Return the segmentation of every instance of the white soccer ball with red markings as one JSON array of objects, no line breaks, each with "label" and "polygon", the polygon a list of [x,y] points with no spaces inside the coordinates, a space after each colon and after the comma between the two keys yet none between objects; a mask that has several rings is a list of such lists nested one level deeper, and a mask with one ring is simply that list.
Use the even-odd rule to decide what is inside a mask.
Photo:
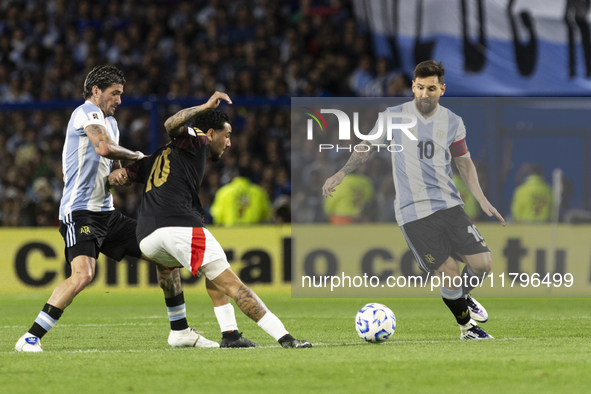
[{"label": "white soccer ball with red markings", "polygon": [[377,343],[386,341],[392,336],[396,328],[396,319],[394,313],[385,305],[378,303],[369,303],[359,310],[356,316],[355,321],[356,330],[360,338],[368,342]]}]

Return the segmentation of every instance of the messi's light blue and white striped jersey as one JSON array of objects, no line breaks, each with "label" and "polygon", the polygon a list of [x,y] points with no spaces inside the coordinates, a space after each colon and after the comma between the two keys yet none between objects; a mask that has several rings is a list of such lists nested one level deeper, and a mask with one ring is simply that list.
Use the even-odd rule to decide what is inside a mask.
[{"label": "messi's light blue and white striped jersey", "polygon": [[[421,219],[441,210],[464,204],[457,189],[454,184],[452,178],[450,146],[454,143],[463,143],[466,135],[466,130],[461,117],[438,104],[435,114],[426,119],[416,109],[415,102],[411,101],[398,106],[388,108],[385,112],[413,114],[416,118],[418,123],[409,130],[419,141],[412,140],[398,128],[393,130],[391,144],[403,145],[403,151],[396,152],[400,147],[391,146],[393,175],[396,192],[394,205],[397,221],[400,226],[416,220]],[[381,137],[370,142],[374,145],[383,144],[387,136],[385,128]],[[392,123],[409,124],[409,118],[394,118]],[[469,153],[465,150],[453,156],[469,157]],[[370,134],[377,133],[377,123]],[[454,149],[454,153],[458,153],[460,149]]]},{"label": "messi's light blue and white striped jersey", "polygon": [[119,144],[119,131],[116,121],[112,116],[105,119],[99,107],[87,100],[84,104],[75,109],[69,121],[62,156],[64,183],[63,195],[61,200],[59,218],[63,221],[72,211],[85,210],[96,212],[114,210],[112,197],[106,186],[107,178],[111,171],[112,161],[97,154],[93,145],[85,133],[85,127],[92,124],[101,125],[105,127],[110,137],[115,143]]}]

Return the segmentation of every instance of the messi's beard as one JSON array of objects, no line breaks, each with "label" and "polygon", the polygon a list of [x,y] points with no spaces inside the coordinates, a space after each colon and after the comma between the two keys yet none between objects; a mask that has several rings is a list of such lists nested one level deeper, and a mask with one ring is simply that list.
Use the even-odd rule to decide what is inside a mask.
[{"label": "messi's beard", "polygon": [[435,109],[437,105],[438,101],[438,97],[427,97],[425,98],[417,98],[416,108],[423,116],[432,113]]}]

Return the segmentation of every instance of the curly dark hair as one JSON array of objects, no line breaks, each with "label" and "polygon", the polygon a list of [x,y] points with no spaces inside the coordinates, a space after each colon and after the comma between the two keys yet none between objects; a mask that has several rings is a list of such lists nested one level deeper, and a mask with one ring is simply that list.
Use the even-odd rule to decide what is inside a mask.
[{"label": "curly dark hair", "polygon": [[92,90],[93,86],[97,86],[102,92],[114,84],[119,84],[123,85],[126,83],[123,72],[115,67],[107,65],[99,65],[92,69],[86,77],[84,84],[83,98],[87,99],[92,96]]},{"label": "curly dark hair", "polygon": [[209,129],[213,129],[220,132],[224,127],[224,123],[232,124],[229,117],[226,113],[218,110],[211,110],[199,116],[195,119],[193,123],[193,127],[197,128],[206,133]]},{"label": "curly dark hair", "polygon": [[414,74],[414,79],[419,78],[424,78],[433,76],[437,76],[440,84],[444,83],[445,70],[443,66],[442,62],[437,63],[433,60],[428,60],[422,62],[417,65],[414,71],[413,76]]}]

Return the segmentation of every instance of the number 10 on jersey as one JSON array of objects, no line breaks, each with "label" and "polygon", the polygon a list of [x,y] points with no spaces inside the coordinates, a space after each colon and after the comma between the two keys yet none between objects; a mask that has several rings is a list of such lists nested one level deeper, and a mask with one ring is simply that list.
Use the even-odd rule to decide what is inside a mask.
[{"label": "number 10 on jersey", "polygon": [[159,187],[167,181],[168,176],[170,172],[170,161],[168,157],[171,152],[171,148],[166,148],[158,157],[155,161],[153,165],[149,176],[147,182],[146,189],[146,193],[151,190],[153,186],[155,187]]},{"label": "number 10 on jersey", "polygon": [[434,153],[435,147],[433,141],[420,141],[417,145],[419,152],[419,158],[422,159],[424,158],[429,159],[433,158],[435,151]]}]

